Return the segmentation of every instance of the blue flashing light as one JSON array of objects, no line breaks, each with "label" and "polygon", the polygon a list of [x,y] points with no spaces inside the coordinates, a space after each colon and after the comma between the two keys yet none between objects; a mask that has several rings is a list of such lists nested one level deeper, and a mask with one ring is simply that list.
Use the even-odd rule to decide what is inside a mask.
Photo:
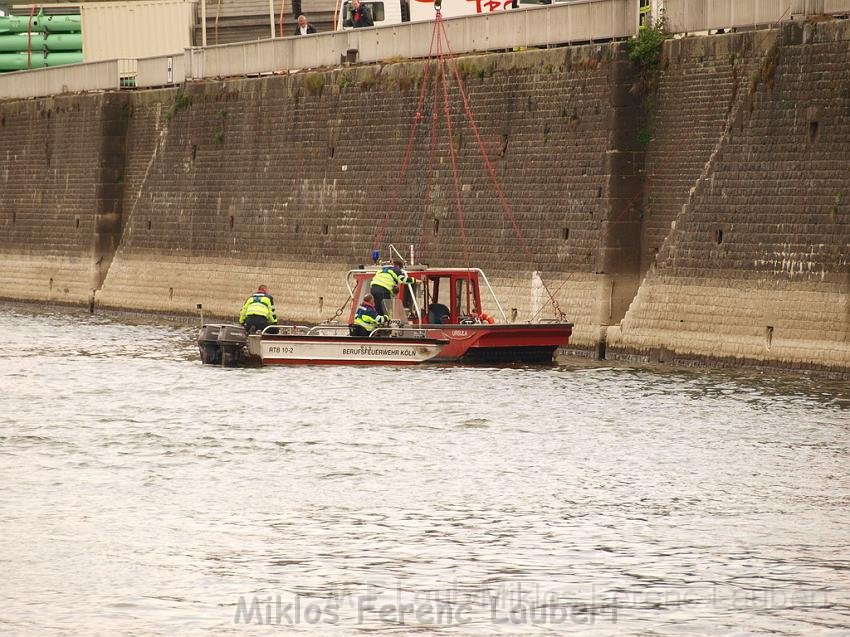
[{"label": "blue flashing light", "polygon": [[372,257],[373,263],[377,264],[380,258],[380,251],[376,249],[372,251]]}]

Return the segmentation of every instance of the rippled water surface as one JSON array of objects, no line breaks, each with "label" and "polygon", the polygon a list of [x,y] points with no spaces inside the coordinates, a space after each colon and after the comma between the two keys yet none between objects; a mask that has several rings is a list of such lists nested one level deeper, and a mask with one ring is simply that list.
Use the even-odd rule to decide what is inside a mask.
[{"label": "rippled water surface", "polygon": [[547,368],[424,367],[399,369],[339,367],[226,370],[199,364],[192,327],[133,323],[68,311],[45,314],[8,304],[0,307],[0,634],[187,634],[390,633],[507,634],[553,632],[604,634],[847,634],[850,626],[850,392],[843,383],[762,374],[567,365]]}]

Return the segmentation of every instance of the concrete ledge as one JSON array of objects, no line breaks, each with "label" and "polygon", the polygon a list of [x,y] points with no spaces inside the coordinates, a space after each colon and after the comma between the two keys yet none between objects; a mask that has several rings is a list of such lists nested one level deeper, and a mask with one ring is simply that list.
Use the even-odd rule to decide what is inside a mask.
[{"label": "concrete ledge", "polygon": [[797,288],[792,284],[786,284],[783,289],[763,290],[742,287],[735,290],[720,280],[699,284],[667,277],[645,281],[623,323],[608,330],[607,346],[610,356],[635,355],[653,361],[695,358],[716,359],[722,361],[739,360],[800,369],[815,367],[850,371],[850,342],[847,338],[847,318],[850,289],[835,293]]},{"label": "concrete ledge", "polygon": [[0,298],[14,300],[52,301],[78,305],[88,305],[92,296],[91,282],[93,275],[92,261],[88,255],[59,257],[45,254],[25,254],[4,253],[0,255]]}]

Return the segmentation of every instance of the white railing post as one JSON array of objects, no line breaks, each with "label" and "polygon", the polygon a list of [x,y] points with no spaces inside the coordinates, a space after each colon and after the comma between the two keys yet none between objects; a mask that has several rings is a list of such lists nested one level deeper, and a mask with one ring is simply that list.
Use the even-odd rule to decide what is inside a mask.
[{"label": "white railing post", "polygon": [[201,45],[206,48],[207,45],[207,27],[206,4],[206,0],[201,0],[201,30],[202,38]]}]

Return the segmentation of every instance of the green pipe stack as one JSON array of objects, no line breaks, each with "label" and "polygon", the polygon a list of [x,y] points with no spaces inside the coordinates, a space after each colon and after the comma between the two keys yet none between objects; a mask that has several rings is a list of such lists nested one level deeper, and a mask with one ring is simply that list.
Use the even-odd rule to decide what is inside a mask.
[{"label": "green pipe stack", "polygon": [[26,15],[0,16],[0,72],[15,71],[79,63],[83,62],[82,48],[81,21],[80,15],[59,15],[45,16],[42,9],[32,16]]}]

